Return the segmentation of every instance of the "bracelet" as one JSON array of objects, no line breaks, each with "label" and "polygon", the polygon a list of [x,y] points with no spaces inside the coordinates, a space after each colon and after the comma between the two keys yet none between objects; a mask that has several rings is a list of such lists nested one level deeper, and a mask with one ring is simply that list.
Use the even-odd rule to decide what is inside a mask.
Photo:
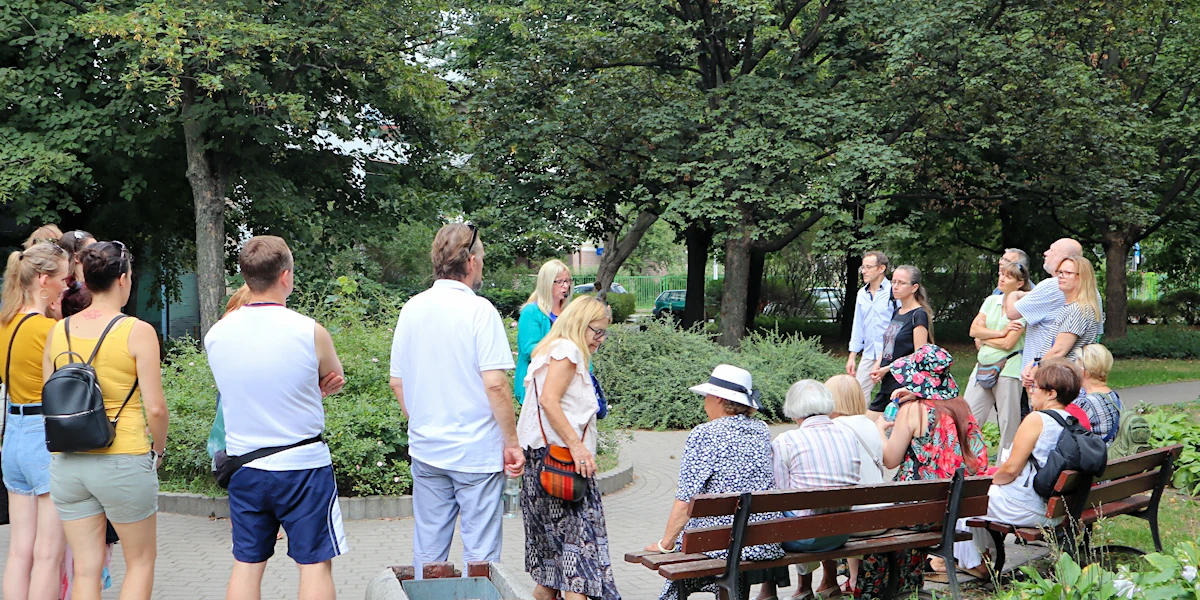
[{"label": "bracelet", "polygon": [[673,547],[671,550],[666,549],[665,550],[661,544],[661,539],[655,542],[659,551],[664,554],[673,552],[674,551]]}]

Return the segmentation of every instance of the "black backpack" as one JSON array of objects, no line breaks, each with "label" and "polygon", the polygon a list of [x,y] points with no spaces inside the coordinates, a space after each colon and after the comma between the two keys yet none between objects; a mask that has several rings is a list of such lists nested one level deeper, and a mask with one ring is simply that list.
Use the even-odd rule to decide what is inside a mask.
[{"label": "black backpack", "polygon": [[[54,358],[55,371],[44,383],[42,395],[43,411],[47,449],[52,452],[81,452],[106,448],[113,443],[120,414],[139,386],[136,379],[128,395],[112,421],[107,418],[103,396],[95,370],[91,365],[108,333],[126,315],[118,315],[106,327],[97,342],[94,350],[86,362],[75,362],[72,357],[83,358],[72,351],[69,329],[70,316],[63,322],[68,349]],[[70,362],[59,368],[56,361],[65,354]]]},{"label": "black backpack", "polygon": [[1038,495],[1047,500],[1052,496],[1056,484],[1062,472],[1068,470],[1077,471],[1095,478],[1103,474],[1107,465],[1107,446],[1102,437],[1084,428],[1074,416],[1064,417],[1052,410],[1041,411],[1056,420],[1064,428],[1055,447],[1049,454],[1044,465],[1038,465],[1036,459],[1032,460],[1037,470],[1033,483],[1034,490]]}]

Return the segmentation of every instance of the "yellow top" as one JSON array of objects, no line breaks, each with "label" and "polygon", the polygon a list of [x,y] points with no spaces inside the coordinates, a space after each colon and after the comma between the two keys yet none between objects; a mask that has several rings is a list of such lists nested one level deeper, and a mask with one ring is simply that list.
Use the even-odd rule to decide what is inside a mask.
[{"label": "yellow top", "polygon": [[[47,335],[57,322],[38,313],[24,323],[16,333],[18,337],[12,345],[12,358],[9,377],[13,380],[7,383],[12,404],[40,404],[43,384],[42,364]],[[9,345],[17,325],[26,318],[26,314],[18,314],[8,324],[0,325],[0,370],[7,364]],[[0,371],[0,378],[5,374]]]},{"label": "yellow top", "polygon": [[[110,420],[114,418],[137,378],[136,363],[129,350],[129,337],[137,318],[126,317],[110,330],[92,363],[95,370],[104,399],[106,412]],[[134,393],[121,413],[116,428],[114,443],[110,447],[87,452],[97,454],[144,454],[151,450],[139,391]],[[59,356],[68,350],[63,322],[55,325],[49,349],[51,359],[55,360],[56,368],[68,363],[68,356]],[[97,338],[85,338],[71,335],[71,350],[80,356],[70,358],[77,362],[86,361],[96,346]]]}]

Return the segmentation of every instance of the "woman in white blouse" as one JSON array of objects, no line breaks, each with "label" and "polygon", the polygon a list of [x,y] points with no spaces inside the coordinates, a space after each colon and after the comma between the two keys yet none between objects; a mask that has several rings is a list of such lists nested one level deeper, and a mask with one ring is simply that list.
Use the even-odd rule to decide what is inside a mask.
[{"label": "woman in white blouse", "polygon": [[[561,593],[564,600],[585,600],[589,598],[620,600],[613,576],[600,491],[593,480],[596,470],[595,455],[598,436],[596,418],[602,396],[589,372],[590,358],[606,337],[612,313],[604,302],[592,297],[583,297],[571,303],[556,321],[546,336],[534,349],[524,382],[526,398],[518,424],[519,441],[525,452],[527,476],[523,480],[521,501],[526,537],[526,569],[537,584],[534,595],[537,600],[554,600]],[[547,451],[547,444],[567,447],[580,474],[587,478],[587,487],[582,501],[572,503],[549,496],[541,486],[538,477]]]}]

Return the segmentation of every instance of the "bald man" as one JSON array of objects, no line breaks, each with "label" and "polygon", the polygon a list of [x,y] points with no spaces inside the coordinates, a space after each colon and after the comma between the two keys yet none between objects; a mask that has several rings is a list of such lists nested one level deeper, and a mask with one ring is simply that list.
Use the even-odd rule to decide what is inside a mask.
[{"label": "bald man", "polygon": [[1078,241],[1066,238],[1055,241],[1044,254],[1043,269],[1051,276],[1042,281],[1030,292],[1018,291],[1008,294],[1004,301],[1004,309],[1010,319],[1025,319],[1028,325],[1025,341],[1025,351],[1022,355],[1022,371],[1023,379],[1029,374],[1031,365],[1040,358],[1033,349],[1052,347],[1056,333],[1053,316],[1065,305],[1065,299],[1056,279],[1053,275],[1062,261],[1069,256],[1082,254],[1082,246]]}]

